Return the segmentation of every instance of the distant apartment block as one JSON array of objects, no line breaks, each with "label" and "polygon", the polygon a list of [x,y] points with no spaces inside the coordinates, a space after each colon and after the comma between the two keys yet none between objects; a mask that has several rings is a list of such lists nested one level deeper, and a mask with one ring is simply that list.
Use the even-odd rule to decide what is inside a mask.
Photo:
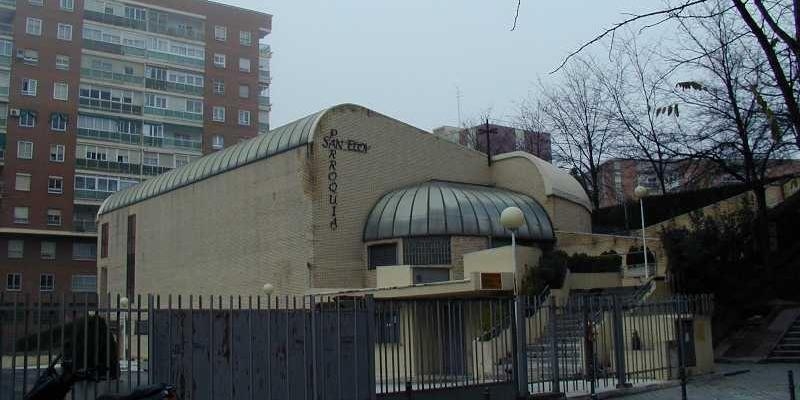
[{"label": "distant apartment block", "polygon": [[34,294],[96,292],[97,227],[95,221],[100,203],[111,194],[188,163],[193,160],[269,130],[270,103],[270,47],[261,41],[271,32],[271,15],[203,0],[145,0],[131,1],[81,0],[0,0],[0,278],[0,292]]},{"label": "distant apartment block", "polygon": [[490,143],[492,156],[515,151],[522,151],[527,152],[547,161],[552,161],[551,144],[551,138],[549,133],[526,130],[494,124],[489,124],[489,130],[492,131],[489,141],[485,132],[486,126],[480,125],[469,128],[461,128],[449,126],[443,126],[433,130],[433,134],[450,141],[486,153]]}]

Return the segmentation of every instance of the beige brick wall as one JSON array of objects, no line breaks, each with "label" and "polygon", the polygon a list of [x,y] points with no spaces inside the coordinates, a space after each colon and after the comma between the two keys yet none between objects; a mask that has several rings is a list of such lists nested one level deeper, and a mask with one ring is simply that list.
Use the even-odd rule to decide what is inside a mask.
[{"label": "beige brick wall", "polygon": [[[369,213],[379,198],[391,190],[434,179],[447,180],[480,184],[491,184],[492,179],[483,154],[463,148],[426,132],[358,106],[339,106],[328,112],[320,121],[314,144],[315,173],[314,230],[314,258],[311,266],[314,287],[346,288],[351,287],[369,287],[375,284],[375,271],[367,272],[363,242],[363,228]],[[322,148],[323,138],[332,129],[337,129],[339,138],[367,143],[370,147],[367,153],[336,151],[337,178],[337,229],[332,231],[329,225],[332,211],[329,201],[329,152]]]},{"label": "beige brick wall", "polygon": [[108,267],[111,293],[125,292],[125,264],[127,215],[133,214],[137,216],[136,291],[140,293],[168,294],[191,294],[260,295],[264,283],[272,283],[276,289],[275,294],[303,294],[309,286],[307,262],[311,259],[311,214],[310,185],[306,176],[307,148],[299,148],[194,184],[101,216],[100,223],[109,222],[110,229],[109,258],[99,258],[98,268]]},{"label": "beige brick wall", "polygon": [[[624,254],[628,252],[631,246],[641,246],[641,237],[592,234],[556,231],[557,241],[557,249],[564,251],[568,254],[583,253],[590,255],[599,255],[606,251],[613,250],[623,256],[623,265],[624,263]],[[667,263],[666,256],[659,236],[647,236],[647,246],[649,250],[655,254],[658,265],[657,274],[661,276],[665,275]]]},{"label": "beige brick wall", "polygon": [[464,279],[464,255],[470,253],[487,249],[490,247],[490,242],[489,238],[481,237],[451,237],[451,257],[452,267],[450,277],[454,280]]},{"label": "beige brick wall", "polygon": [[591,233],[591,214],[582,206],[567,200],[553,196],[550,196],[545,207],[550,217],[555,230],[584,233]]}]

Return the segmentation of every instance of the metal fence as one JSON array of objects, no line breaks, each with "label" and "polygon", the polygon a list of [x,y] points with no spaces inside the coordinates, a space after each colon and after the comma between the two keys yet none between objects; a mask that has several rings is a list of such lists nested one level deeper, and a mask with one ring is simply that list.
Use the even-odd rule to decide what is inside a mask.
[{"label": "metal fence", "polygon": [[0,295],[0,399],[20,399],[59,353],[79,369],[94,364],[94,382],[77,384],[70,398],[89,399],[106,392],[126,392],[143,384],[167,382],[176,385],[181,399],[343,399],[444,398],[482,392],[489,388],[500,393],[539,393],[555,391],[591,393],[602,389],[678,378],[679,366],[691,366],[694,355],[691,341],[680,341],[676,338],[691,337],[691,318],[712,313],[712,299],[706,296],[680,297],[645,302],[646,292],[635,290],[633,296],[574,295],[558,301],[552,296],[375,300],[371,297],[301,297],[137,296],[133,299],[53,296],[34,299],[21,295]]}]

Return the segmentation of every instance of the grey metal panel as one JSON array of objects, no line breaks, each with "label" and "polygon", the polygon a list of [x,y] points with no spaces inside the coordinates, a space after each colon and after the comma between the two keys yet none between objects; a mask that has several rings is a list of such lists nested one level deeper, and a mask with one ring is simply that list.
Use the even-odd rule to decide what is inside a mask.
[{"label": "grey metal panel", "polygon": [[453,192],[452,188],[441,186],[440,190],[442,194],[446,219],[447,233],[463,233],[462,220],[462,214],[460,206]]},{"label": "grey metal panel", "polygon": [[428,234],[432,235],[447,234],[447,220],[444,207],[443,198],[443,187],[440,185],[430,185],[429,188],[428,224]]},{"label": "grey metal panel", "polygon": [[369,241],[402,237],[436,235],[509,237],[511,233],[500,224],[500,214],[506,207],[517,206],[522,210],[525,217],[525,223],[516,234],[521,239],[544,240],[550,241],[554,239],[551,222],[542,206],[529,196],[499,188],[476,185],[447,182],[432,181],[389,192],[378,201],[369,214],[364,229],[364,240]]},{"label": "grey metal panel", "polygon": [[422,236],[429,235],[428,227],[429,205],[429,193],[430,185],[422,185],[416,192],[411,212],[411,221],[409,234],[412,236]]},{"label": "grey metal panel", "polygon": [[316,120],[328,110],[324,110],[295,121],[239,144],[203,157],[181,168],[180,176],[175,176],[166,183],[162,179],[157,183],[142,183],[132,188],[113,194],[101,207],[98,214],[103,214],[111,211],[158,195],[169,191],[260,159],[264,159],[279,152],[305,145],[314,140],[311,130]]}]

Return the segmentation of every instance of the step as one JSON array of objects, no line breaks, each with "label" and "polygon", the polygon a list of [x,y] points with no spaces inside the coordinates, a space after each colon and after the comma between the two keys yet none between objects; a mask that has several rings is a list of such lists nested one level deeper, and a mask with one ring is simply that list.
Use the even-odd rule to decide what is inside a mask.
[{"label": "step", "polygon": [[799,363],[800,361],[800,357],[795,358],[793,357],[769,357],[767,361],[769,362],[780,363]]}]

